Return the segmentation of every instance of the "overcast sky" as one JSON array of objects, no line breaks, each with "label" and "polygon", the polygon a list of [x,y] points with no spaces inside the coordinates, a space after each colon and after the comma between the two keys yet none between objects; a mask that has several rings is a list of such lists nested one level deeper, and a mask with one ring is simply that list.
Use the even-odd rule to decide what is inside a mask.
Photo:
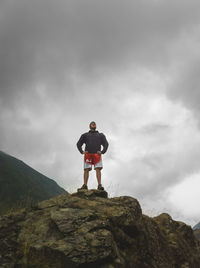
[{"label": "overcast sky", "polygon": [[[154,215],[164,212],[170,213],[175,220],[180,220],[192,225],[200,221],[200,160],[200,15],[200,2],[192,0],[100,0],[1,0],[0,7],[0,149],[20,159],[45,175],[56,180],[58,184],[71,193],[83,184],[83,157],[76,148],[76,144],[82,133],[89,131],[89,123],[94,120],[97,125],[97,130],[105,134],[109,143],[108,151],[103,156],[102,184],[111,196],[129,195],[138,199],[145,214]],[[90,174],[88,188],[96,188],[97,184],[94,169]]]}]

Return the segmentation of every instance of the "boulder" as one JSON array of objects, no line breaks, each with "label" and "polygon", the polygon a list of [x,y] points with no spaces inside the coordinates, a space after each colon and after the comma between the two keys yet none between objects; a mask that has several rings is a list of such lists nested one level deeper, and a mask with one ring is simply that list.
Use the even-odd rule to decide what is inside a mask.
[{"label": "boulder", "polygon": [[12,214],[0,217],[0,267],[10,268],[13,267],[51,268],[95,267],[104,268],[153,267],[157,268],[176,267],[200,267],[200,254],[199,243],[195,237],[190,226],[183,223],[174,221],[168,214],[163,214],[157,217],[151,218],[143,214],[139,203],[135,198],[128,196],[109,198],[107,192],[96,190],[81,190],[70,195],[63,194],[45,201],[39,203],[33,207],[28,209],[24,209]]}]

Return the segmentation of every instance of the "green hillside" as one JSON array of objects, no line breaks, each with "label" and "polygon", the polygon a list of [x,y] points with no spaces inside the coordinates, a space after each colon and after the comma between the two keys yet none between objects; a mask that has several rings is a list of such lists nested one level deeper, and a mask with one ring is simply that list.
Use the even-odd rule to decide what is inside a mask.
[{"label": "green hillside", "polygon": [[11,209],[28,206],[39,201],[45,200],[57,195],[64,193],[67,193],[63,188],[59,187],[57,183],[53,180],[43,175],[24,163],[24,162],[1,151],[0,152],[0,214],[4,213]]}]

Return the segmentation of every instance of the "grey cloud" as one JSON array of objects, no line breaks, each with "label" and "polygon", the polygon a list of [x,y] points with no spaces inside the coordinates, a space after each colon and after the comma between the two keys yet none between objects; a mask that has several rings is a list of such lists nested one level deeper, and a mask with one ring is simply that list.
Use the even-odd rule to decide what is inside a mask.
[{"label": "grey cloud", "polygon": [[152,124],[149,124],[142,127],[137,130],[138,131],[142,134],[143,132],[143,134],[147,133],[148,135],[151,134],[156,133],[162,131],[169,131],[167,130],[171,127],[169,125],[161,123],[156,123]]},{"label": "grey cloud", "polygon": [[73,89],[70,83],[70,76],[73,72],[85,76],[89,79],[98,79],[100,74],[116,71],[126,68],[131,64],[140,65],[153,65],[167,63],[168,59],[167,50],[168,43],[183,31],[187,31],[199,21],[198,15],[199,5],[196,1],[170,1],[166,2],[142,1],[103,1],[99,2],[89,1],[33,1],[16,1],[11,1],[7,5],[5,1],[1,6],[1,32],[0,36],[1,66],[0,78],[1,84],[1,96],[10,96],[13,101],[17,91],[30,92],[32,86],[41,81],[49,85],[53,84],[55,88],[66,83],[66,75],[69,85],[67,92]]},{"label": "grey cloud", "polygon": [[200,107],[199,103],[200,97],[200,58],[190,61],[186,61],[183,67],[182,65],[179,72],[174,78],[173,83],[169,91],[168,90],[168,95],[174,100],[182,102],[188,109],[193,110],[194,113],[197,119],[200,120],[199,111],[200,113]]},{"label": "grey cloud", "polygon": [[[126,169],[121,172],[118,169],[117,172],[119,177],[123,178],[123,181],[120,186],[121,191],[127,192],[131,195],[132,193],[140,199],[152,200],[156,200],[163,199],[163,197],[167,192],[170,188],[176,185],[189,175],[195,172],[199,172],[200,170],[198,161],[199,157],[199,150],[197,149],[189,153],[187,149],[187,154],[189,154],[189,157],[185,157],[179,154],[169,153],[170,152],[149,154],[147,156],[138,158],[134,158],[127,163]],[[129,186],[127,190],[127,185]]]}]

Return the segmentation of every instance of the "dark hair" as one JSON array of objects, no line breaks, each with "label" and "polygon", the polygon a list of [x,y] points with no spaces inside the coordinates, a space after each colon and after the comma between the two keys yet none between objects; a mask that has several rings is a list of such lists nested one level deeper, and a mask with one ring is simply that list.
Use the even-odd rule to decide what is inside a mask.
[{"label": "dark hair", "polygon": [[94,123],[96,124],[95,121],[91,121],[89,125],[89,128],[91,124]]}]

